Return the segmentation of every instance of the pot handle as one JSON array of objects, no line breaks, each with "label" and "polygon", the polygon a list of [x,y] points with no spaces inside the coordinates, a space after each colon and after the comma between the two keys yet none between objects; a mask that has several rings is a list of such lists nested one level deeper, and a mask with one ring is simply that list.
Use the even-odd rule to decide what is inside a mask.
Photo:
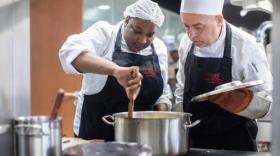
[{"label": "pot handle", "polygon": [[[115,122],[114,123],[114,117],[110,115],[105,115],[107,116],[103,116],[102,119],[106,124],[114,126]],[[108,121],[107,118],[111,118],[109,119],[113,120],[113,122]]]},{"label": "pot handle", "polygon": [[185,122],[184,125],[185,128],[191,128],[195,126],[201,122],[201,120],[196,120],[196,121],[190,124],[187,123],[189,122]]}]

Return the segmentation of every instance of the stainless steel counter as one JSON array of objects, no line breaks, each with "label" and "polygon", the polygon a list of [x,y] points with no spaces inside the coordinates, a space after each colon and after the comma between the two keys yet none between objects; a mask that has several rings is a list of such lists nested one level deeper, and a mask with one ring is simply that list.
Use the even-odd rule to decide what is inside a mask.
[{"label": "stainless steel counter", "polygon": [[193,149],[191,148],[189,152],[182,156],[271,156],[273,155],[269,152],[251,152],[235,151],[219,150],[202,149]]},{"label": "stainless steel counter", "polygon": [[[222,150],[204,149],[194,148],[190,148],[190,151],[186,154],[180,155],[183,156],[271,156],[273,155],[269,152],[252,152],[236,151]],[[89,143],[102,143],[105,141],[101,140],[85,140],[77,138],[72,138],[64,137],[62,140],[62,149],[64,150],[69,147],[77,145],[81,145]]]}]

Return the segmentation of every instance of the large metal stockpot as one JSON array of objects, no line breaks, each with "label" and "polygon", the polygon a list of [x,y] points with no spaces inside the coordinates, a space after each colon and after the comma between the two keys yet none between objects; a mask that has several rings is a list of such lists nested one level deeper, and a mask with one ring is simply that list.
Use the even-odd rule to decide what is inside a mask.
[{"label": "large metal stockpot", "polygon": [[59,117],[54,120],[49,120],[49,116],[22,116],[24,117],[19,117],[15,119],[15,123],[14,127],[15,131],[16,147],[16,155],[19,156],[62,156],[62,140],[61,142],[62,134],[62,119],[63,118]]},{"label": "large metal stockpot", "polygon": [[[153,155],[175,155],[187,153],[189,149],[188,136],[189,129],[199,123],[201,121],[197,121],[192,124],[190,120],[191,114],[179,112],[150,111],[140,111],[133,113],[133,118],[128,118],[128,113],[126,112],[113,114],[112,116],[110,115],[105,116],[101,119],[106,123],[114,126],[115,134],[115,141],[120,142],[136,142],[142,144],[147,144],[151,146]],[[113,121],[108,121],[109,118]]]}]

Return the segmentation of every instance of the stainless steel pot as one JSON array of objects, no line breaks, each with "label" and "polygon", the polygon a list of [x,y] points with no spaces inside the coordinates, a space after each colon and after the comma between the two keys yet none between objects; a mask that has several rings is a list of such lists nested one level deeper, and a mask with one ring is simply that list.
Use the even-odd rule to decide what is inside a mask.
[{"label": "stainless steel pot", "polygon": [[[142,111],[133,113],[133,118],[127,118],[127,112],[113,114],[113,116],[109,115],[102,117],[103,121],[108,124],[114,126],[115,134],[115,140],[118,142],[136,142],[142,144],[148,144],[152,149],[153,155],[174,155],[187,153],[189,149],[188,136],[189,128],[190,128],[196,125],[201,121],[198,120],[192,124],[190,120],[191,114],[179,112],[148,111]],[[109,117],[112,121],[108,121]]]},{"label": "stainless steel pot", "polygon": [[26,116],[24,117],[19,117],[15,119],[15,123],[14,127],[15,131],[16,147],[16,155],[19,156],[62,156],[62,150],[61,146],[62,146],[61,140],[62,136],[62,119],[63,118],[59,117],[54,120],[49,120],[48,116]]}]

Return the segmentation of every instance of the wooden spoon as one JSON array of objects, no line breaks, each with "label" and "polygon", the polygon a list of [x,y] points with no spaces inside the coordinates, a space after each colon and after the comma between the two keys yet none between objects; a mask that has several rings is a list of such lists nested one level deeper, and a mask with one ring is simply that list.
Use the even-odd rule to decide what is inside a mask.
[{"label": "wooden spoon", "polygon": [[128,118],[133,118],[134,104],[134,99],[132,98],[133,99],[129,99],[128,112]]},{"label": "wooden spoon", "polygon": [[[139,88],[131,90],[127,88],[126,87],[126,92],[129,100],[128,109],[128,118],[133,118],[134,105],[134,101],[135,101],[139,93],[141,88]],[[136,78],[138,76],[141,78],[143,78],[141,74],[140,72],[139,74],[139,68],[135,68],[135,72],[134,70],[131,74],[131,78]]]},{"label": "wooden spoon", "polygon": [[[136,94],[136,92],[131,90],[128,90],[127,88],[126,92],[128,96],[129,101],[128,108],[128,118],[133,118],[134,105],[134,101],[136,96],[133,94]],[[131,77],[134,78],[136,77],[135,73],[131,73]],[[138,72],[138,70],[134,71],[137,72]]]}]

